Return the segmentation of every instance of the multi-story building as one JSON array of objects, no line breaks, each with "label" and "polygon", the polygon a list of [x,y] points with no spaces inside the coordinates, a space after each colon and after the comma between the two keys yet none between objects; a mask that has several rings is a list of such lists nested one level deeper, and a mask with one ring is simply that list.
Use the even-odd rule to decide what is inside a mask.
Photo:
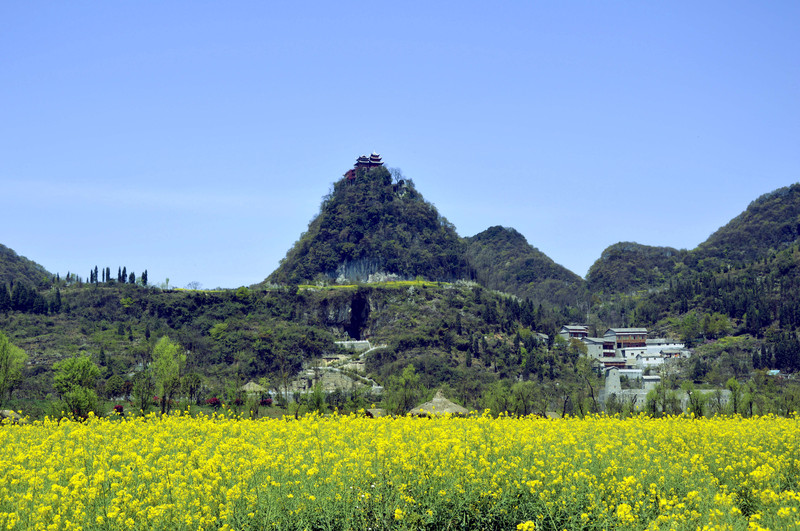
[{"label": "multi-story building", "polygon": [[559,333],[559,335],[568,341],[573,338],[581,340],[582,339],[588,337],[588,327],[579,325],[564,325]]}]

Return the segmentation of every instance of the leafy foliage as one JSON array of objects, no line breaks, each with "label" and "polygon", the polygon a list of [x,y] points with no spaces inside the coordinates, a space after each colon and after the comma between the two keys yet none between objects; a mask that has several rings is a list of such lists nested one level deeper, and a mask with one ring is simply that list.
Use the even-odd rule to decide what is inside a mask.
[{"label": "leafy foliage", "polygon": [[23,350],[10,343],[9,339],[4,333],[0,332],[0,403],[11,391],[21,378],[22,368],[28,357]]},{"label": "leafy foliage", "polygon": [[100,374],[100,370],[91,360],[88,356],[80,356],[66,359],[53,365],[55,372],[53,386],[61,397],[66,412],[78,417],[85,418],[89,412],[97,411],[98,399],[97,395],[93,388]]}]

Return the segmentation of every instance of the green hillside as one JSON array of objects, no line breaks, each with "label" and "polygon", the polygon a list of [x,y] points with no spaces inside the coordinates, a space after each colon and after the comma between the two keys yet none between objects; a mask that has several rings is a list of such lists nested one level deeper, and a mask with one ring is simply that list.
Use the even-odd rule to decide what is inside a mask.
[{"label": "green hillside", "polygon": [[463,402],[477,408],[482,395],[493,382],[513,382],[520,378],[551,382],[560,379],[572,382],[577,358],[550,353],[535,330],[555,330],[560,318],[522,301],[475,286],[411,281],[320,289],[315,287],[210,291],[170,291],[121,283],[62,285],[63,305],[60,310],[43,313],[13,311],[0,313],[0,328],[13,343],[26,351],[30,362],[14,395],[21,398],[41,398],[52,392],[52,367],[56,362],[77,355],[88,355],[102,370],[98,388],[101,396],[110,382],[132,382],[151,359],[156,340],[165,335],[181,344],[187,353],[186,374],[196,374],[204,384],[200,394],[206,398],[223,392],[227,383],[264,379],[276,385],[283,378],[297,374],[303,366],[342,351],[333,341],[356,337],[387,346],[367,356],[367,373],[382,384],[390,385],[394,377],[412,363],[426,389],[446,385],[459,390]]},{"label": "green hillside", "polygon": [[557,306],[574,306],[587,298],[585,284],[582,278],[555,262],[540,251],[528,243],[524,236],[512,228],[495,226],[467,239],[466,258],[478,282],[487,287],[537,301],[544,301]]},{"label": "green hillside", "polygon": [[744,212],[719,229],[693,251],[691,265],[703,270],[722,265],[731,265],[740,267],[745,264],[765,257],[787,248],[800,237],[800,184],[794,184],[763,195],[751,203]]},{"label": "green hillside", "polygon": [[13,250],[1,244],[0,245],[0,285],[10,285],[14,282],[18,281],[22,281],[34,286],[40,287],[50,282],[51,274],[42,266],[24,257],[20,256]]},{"label": "green hillside", "polygon": [[687,253],[684,249],[680,251],[670,247],[657,247],[644,245],[633,242],[620,242],[605,249],[598,260],[592,265],[587,275],[588,290],[593,293],[625,293],[638,290],[661,286],[671,278],[676,264],[681,262]]},{"label": "green hillside", "polygon": [[278,268],[265,280],[269,284],[293,284],[321,279],[330,280],[366,281],[372,274],[385,273],[409,280],[419,276],[429,280],[452,281],[469,277],[464,255],[464,244],[452,225],[417,191],[411,180],[394,181],[389,171],[383,166],[360,172],[354,180],[342,179],[334,184],[332,192],[324,199],[319,212],[306,231],[288,252]]}]

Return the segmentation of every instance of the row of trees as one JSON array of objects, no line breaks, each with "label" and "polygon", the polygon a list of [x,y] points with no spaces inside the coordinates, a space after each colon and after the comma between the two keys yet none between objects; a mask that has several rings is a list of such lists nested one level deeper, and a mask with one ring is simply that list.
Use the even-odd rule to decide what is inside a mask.
[{"label": "row of trees", "polygon": [[[771,382],[767,383],[763,373],[750,381],[743,383],[734,378],[727,380],[724,390],[719,388],[712,391],[696,389],[691,381],[684,381],[679,389],[670,389],[667,385],[659,384],[647,394],[643,407],[645,412],[654,417],[669,415],[692,414],[698,417],[716,415],[739,415],[748,417],[756,415],[765,415],[769,414],[791,416],[800,408],[800,386],[791,384],[778,388]],[[634,412],[636,407],[635,401],[622,399],[613,394],[606,402],[606,410],[613,414],[629,414]]]},{"label": "row of trees", "polygon": [[[112,278],[110,266],[100,270],[95,266],[93,270],[90,270],[89,283],[96,284],[101,282],[106,283],[110,283],[115,282],[123,284],[126,283],[133,284],[137,284],[137,278],[134,272],[127,273],[127,269],[125,266],[118,268],[116,279]],[[146,269],[138,279],[139,285],[148,286],[148,274]]]}]

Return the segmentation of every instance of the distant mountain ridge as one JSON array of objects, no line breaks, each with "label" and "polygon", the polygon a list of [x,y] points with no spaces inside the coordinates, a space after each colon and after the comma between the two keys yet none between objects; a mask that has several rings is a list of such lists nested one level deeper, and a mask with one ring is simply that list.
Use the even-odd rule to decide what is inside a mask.
[{"label": "distant mountain ridge", "polygon": [[279,284],[311,282],[315,280],[367,281],[371,275],[384,274],[406,279],[419,276],[433,281],[474,280],[489,288],[561,306],[584,304],[592,294],[627,293],[666,285],[682,270],[717,270],[724,264],[734,265],[757,259],[788,246],[800,236],[800,183],[764,195],[752,202],[745,211],[713,234],[693,251],[621,241],[607,247],[591,267],[585,280],[554,261],[528,242],[524,236],[512,228],[493,226],[474,236],[461,238],[454,228],[417,190],[412,181],[392,177],[377,154],[359,158],[355,168],[334,184],[332,192],[324,199],[318,215],[265,282]]},{"label": "distant mountain ridge", "polygon": [[[585,280],[552,260],[513,228],[493,226],[471,237],[460,237],[453,226],[422,195],[411,180],[393,176],[374,153],[362,167],[357,166],[336,183],[321,204],[320,211],[274,271],[263,282],[284,285],[318,281],[367,281],[373,278],[425,279],[435,281],[474,280],[488,288],[556,306],[572,306],[586,303],[591,296],[633,292],[671,285],[676,279],[704,272],[712,273],[742,268],[757,261],[767,262],[800,241],[800,184],[793,184],[765,194],[755,200],[740,214],[712,234],[694,250],[621,242],[610,245],[591,266]],[[36,287],[44,287],[52,276],[45,268],[0,243],[0,284],[22,281]],[[787,257],[781,254],[780,271],[796,270],[787,266]]]}]

